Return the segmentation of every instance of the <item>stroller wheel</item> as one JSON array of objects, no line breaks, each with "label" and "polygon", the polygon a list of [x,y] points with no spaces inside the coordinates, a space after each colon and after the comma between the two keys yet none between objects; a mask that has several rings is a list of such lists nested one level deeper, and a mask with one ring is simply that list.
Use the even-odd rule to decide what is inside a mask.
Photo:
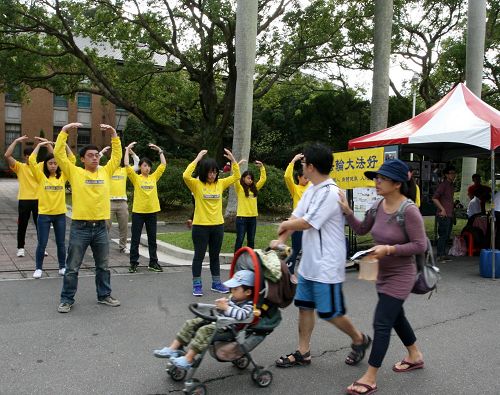
[{"label": "stroller wheel", "polygon": [[243,370],[247,368],[250,362],[249,358],[248,358],[245,356],[242,357],[236,360],[232,361],[233,365],[237,367],[239,369]]},{"label": "stroller wheel", "polygon": [[266,387],[270,385],[272,381],[273,377],[271,372],[267,370],[261,370],[255,369],[252,373],[252,378],[255,383],[260,387]]},{"label": "stroller wheel", "polygon": [[174,366],[167,370],[168,373],[174,381],[183,381],[187,374],[187,370],[178,368],[179,367]]},{"label": "stroller wheel", "polygon": [[207,392],[205,385],[201,383],[199,383],[190,388],[188,391],[184,391],[188,394],[191,395],[205,395]]}]

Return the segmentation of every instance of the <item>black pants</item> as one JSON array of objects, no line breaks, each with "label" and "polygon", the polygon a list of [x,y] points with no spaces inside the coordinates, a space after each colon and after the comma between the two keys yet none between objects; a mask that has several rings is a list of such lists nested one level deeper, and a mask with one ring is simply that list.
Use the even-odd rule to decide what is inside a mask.
[{"label": "black pants", "polygon": [[194,255],[192,265],[192,273],[193,277],[200,277],[201,275],[202,264],[208,245],[210,261],[210,269],[212,276],[220,277],[220,269],[219,256],[224,235],[224,227],[222,223],[221,225],[193,225],[192,230],[192,237],[194,248]]},{"label": "black pants", "polygon": [[24,248],[25,244],[25,240],[26,232],[31,213],[32,214],[35,227],[37,227],[38,211],[38,200],[18,200],[18,220],[17,243],[17,248]]},{"label": "black pants", "polygon": [[158,262],[157,251],[157,241],[156,237],[157,229],[157,213],[132,213],[131,239],[130,258],[130,263],[138,263],[139,257],[139,247],[140,239],[143,227],[145,225],[148,239],[149,259],[149,266]]},{"label": "black pants", "polygon": [[417,341],[413,330],[405,316],[403,306],[404,300],[399,299],[380,293],[378,295],[379,299],[376,307],[374,320],[373,324],[374,328],[374,338],[368,363],[371,367],[379,368],[381,365],[389,346],[391,331],[393,327],[404,345],[407,347],[412,345]]}]

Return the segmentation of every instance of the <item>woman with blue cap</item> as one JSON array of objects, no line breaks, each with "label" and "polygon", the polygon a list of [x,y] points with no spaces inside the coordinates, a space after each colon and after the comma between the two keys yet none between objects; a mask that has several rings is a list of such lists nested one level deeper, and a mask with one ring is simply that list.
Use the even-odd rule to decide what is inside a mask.
[{"label": "woman with blue cap", "polygon": [[[366,177],[375,181],[376,191],[384,199],[376,202],[366,215],[363,221],[356,219],[344,195],[342,193],[340,203],[348,223],[358,235],[364,235],[370,231],[376,245],[372,250],[372,256],[380,262],[376,285],[378,300],[373,321],[374,331],[373,343],[368,363],[369,367],[365,374],[347,388],[347,394],[374,394],[377,390],[377,374],[388,349],[392,327],[407,349],[408,354],[391,368],[396,372],[406,372],[424,367],[423,356],[417,345],[414,332],[404,313],[403,305],[414,285],[416,276],[416,265],[414,261],[414,255],[422,253],[426,250],[426,235],[422,217],[417,207],[407,203],[409,168],[403,161],[396,159],[385,161],[378,170],[365,172]],[[405,220],[403,227],[395,218],[402,204],[407,205],[403,212]]]}]

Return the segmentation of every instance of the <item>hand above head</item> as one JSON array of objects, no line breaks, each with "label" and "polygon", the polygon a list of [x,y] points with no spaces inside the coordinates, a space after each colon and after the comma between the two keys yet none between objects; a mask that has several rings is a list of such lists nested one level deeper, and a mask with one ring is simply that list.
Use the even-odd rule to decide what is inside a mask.
[{"label": "hand above head", "polygon": [[137,143],[138,142],[131,142],[126,148],[127,150],[131,150]]},{"label": "hand above head", "polygon": [[48,139],[42,137],[36,136],[33,138],[36,140],[40,143],[42,142],[49,141]]},{"label": "hand above head", "polygon": [[80,123],[76,122],[75,123],[71,123],[66,125],[62,127],[62,131],[69,133],[68,132],[76,131],[78,128],[84,126]]},{"label": "hand above head", "polygon": [[258,168],[260,168],[264,165],[263,164],[261,161],[257,161],[256,159],[255,163]]},{"label": "hand above head", "polygon": [[24,136],[21,136],[15,139],[15,141],[19,143],[20,142],[22,142],[27,140],[30,138],[26,135],[22,135]]},{"label": "hand above head", "polygon": [[195,157],[195,161],[199,162],[208,152],[208,150],[201,150],[198,154],[196,158]]},{"label": "hand above head", "polygon": [[223,155],[233,163],[236,163],[236,160],[233,155],[231,151],[225,148],[224,149],[225,154]]},{"label": "hand above head", "polygon": [[300,153],[296,155],[295,155],[291,162],[294,163],[298,161],[303,159],[304,157],[305,156],[301,153]]},{"label": "hand above head", "polygon": [[148,147],[158,152],[162,153],[162,149],[156,145],[151,143],[150,144],[149,142]]},{"label": "hand above head", "polygon": [[43,147],[41,146],[54,145],[54,142],[44,139],[46,141],[42,141],[38,143],[38,146]]},{"label": "hand above head", "polygon": [[349,215],[353,212],[351,208],[349,206],[347,199],[343,190],[339,190],[338,195],[339,193],[339,203],[340,207],[344,214]]},{"label": "hand above head", "polygon": [[238,163],[238,165],[241,165],[247,162],[247,160],[243,159],[241,159]]},{"label": "hand above head", "polygon": [[108,132],[115,133],[116,133],[116,131],[112,126],[105,124],[100,124],[100,129]]},{"label": "hand above head", "polygon": [[110,146],[107,146],[103,148],[100,152],[101,155],[103,155],[107,153],[110,149]]}]

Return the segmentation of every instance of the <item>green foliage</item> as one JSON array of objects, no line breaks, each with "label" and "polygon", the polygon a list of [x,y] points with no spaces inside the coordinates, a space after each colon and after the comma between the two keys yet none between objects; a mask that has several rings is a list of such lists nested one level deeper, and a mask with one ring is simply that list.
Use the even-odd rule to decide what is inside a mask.
[{"label": "green foliage", "polygon": [[[258,209],[265,212],[276,211],[291,210],[291,198],[284,181],[284,171],[273,166],[265,164],[267,180],[264,186],[260,190],[258,196]],[[248,167],[250,171],[252,171],[257,182],[259,176],[259,169],[251,162]]]},{"label": "green foliage", "polygon": [[[165,171],[157,184],[159,201],[162,209],[170,209],[175,207],[191,205],[191,194],[184,182],[182,176],[183,173],[189,163],[187,160],[181,160],[167,159],[167,166]],[[156,162],[154,168],[158,165]]]}]

